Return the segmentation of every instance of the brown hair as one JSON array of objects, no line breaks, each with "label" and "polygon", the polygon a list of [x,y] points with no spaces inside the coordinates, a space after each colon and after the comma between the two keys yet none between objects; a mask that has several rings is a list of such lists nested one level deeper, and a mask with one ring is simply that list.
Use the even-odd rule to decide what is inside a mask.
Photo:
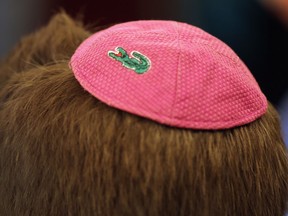
[{"label": "brown hair", "polygon": [[62,13],[55,16],[47,27],[24,39],[0,67],[0,81],[5,84],[0,93],[0,215],[79,215],[118,216],[176,216],[201,215],[282,216],[285,212],[288,196],[288,166],[287,155],[281,135],[278,115],[270,103],[267,113],[256,121],[246,125],[228,130],[208,131],[181,129],[165,126],[143,118],[109,107],[87,93],[83,89],[75,79],[68,65],[70,57],[79,44],[90,35],[79,22],[72,21],[66,14]]}]

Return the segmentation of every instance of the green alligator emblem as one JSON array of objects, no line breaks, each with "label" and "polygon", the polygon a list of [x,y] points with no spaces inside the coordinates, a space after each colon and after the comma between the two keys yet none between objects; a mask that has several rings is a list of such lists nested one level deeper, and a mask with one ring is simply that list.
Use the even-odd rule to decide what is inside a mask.
[{"label": "green alligator emblem", "polygon": [[130,69],[134,70],[137,74],[142,74],[146,72],[150,69],[151,65],[151,63],[149,59],[144,55],[137,51],[130,52],[132,57],[131,58],[128,54],[122,47],[117,47],[116,46],[115,51],[110,51],[108,52],[108,56],[122,63],[123,66]]}]

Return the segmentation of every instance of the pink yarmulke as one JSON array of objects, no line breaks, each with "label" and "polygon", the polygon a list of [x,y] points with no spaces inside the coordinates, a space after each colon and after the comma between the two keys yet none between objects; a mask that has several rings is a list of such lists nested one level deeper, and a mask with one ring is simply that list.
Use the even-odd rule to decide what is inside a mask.
[{"label": "pink yarmulke", "polygon": [[70,64],[76,78],[85,90],[103,102],[111,106],[155,121],[163,124],[182,128],[205,129],[225,129],[250,123],[265,113],[267,109],[267,101],[254,78],[246,66],[230,48],[218,39],[198,28],[188,24],[172,21],[136,21],[116,25],[93,35],[83,42],[72,57]]}]

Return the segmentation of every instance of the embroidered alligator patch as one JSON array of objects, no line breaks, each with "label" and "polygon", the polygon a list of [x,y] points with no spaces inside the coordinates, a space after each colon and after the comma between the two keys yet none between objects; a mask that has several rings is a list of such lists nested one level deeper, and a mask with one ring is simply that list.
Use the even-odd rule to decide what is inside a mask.
[{"label": "embroidered alligator patch", "polygon": [[122,63],[123,66],[130,69],[134,70],[137,74],[142,74],[146,72],[150,69],[151,65],[149,58],[137,51],[132,51],[131,54],[132,57],[130,57],[126,51],[121,47],[117,47],[116,46],[115,51],[110,51],[108,52],[108,56]]}]

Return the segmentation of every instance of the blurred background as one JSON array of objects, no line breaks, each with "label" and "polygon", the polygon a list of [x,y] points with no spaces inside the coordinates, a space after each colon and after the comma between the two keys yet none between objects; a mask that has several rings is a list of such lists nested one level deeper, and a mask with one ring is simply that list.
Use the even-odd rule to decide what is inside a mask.
[{"label": "blurred background", "polygon": [[281,115],[285,139],[288,144],[288,0],[108,0],[72,0],[0,0],[0,58],[3,58],[21,37],[26,34],[34,31],[47,23],[50,17],[62,8],[74,17],[82,13],[85,23],[91,23],[103,26],[126,21],[145,19],[167,19],[185,22],[195,25],[202,28],[208,32],[219,38],[233,48],[251,70],[263,91],[267,97],[277,108]]}]

